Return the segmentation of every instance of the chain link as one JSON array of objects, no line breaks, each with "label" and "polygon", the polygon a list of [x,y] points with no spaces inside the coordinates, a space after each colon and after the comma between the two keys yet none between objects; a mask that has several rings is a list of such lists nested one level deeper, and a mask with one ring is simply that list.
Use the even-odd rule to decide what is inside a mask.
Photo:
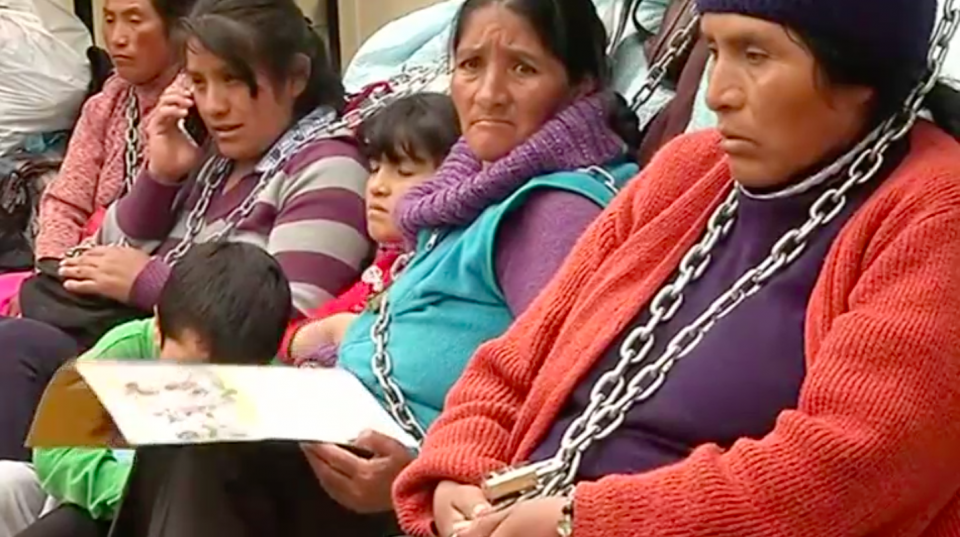
[{"label": "chain link", "polygon": [[[164,262],[172,265],[177,263],[189,250],[196,241],[203,229],[207,212],[215,194],[223,185],[232,168],[230,161],[222,157],[216,157],[207,161],[199,173],[197,182],[201,184],[201,192],[195,204],[187,214],[184,235],[176,245],[163,256]],[[268,174],[262,174],[254,191],[244,200],[243,205],[251,200],[256,201],[254,195],[261,185],[269,179]],[[231,212],[227,218],[227,222],[231,222],[240,208]]]},{"label": "chain link", "polygon": [[135,181],[139,174],[142,160],[142,146],[140,132],[140,125],[141,119],[138,99],[135,91],[132,86],[127,97],[124,166],[124,180],[121,196],[131,190]]},{"label": "chain link", "polygon": [[[294,139],[295,148],[314,139],[355,127],[360,123],[397,98],[421,91],[439,76],[446,72],[447,61],[445,59],[431,66],[418,66],[407,69],[389,81],[388,87],[373,91],[357,108],[342,116],[326,122],[320,127]],[[196,241],[203,229],[207,212],[214,196],[224,183],[232,168],[230,161],[222,157],[215,157],[206,163],[198,176],[198,183],[202,184],[199,199],[187,215],[184,236],[162,259],[172,265],[179,261]],[[272,165],[260,175],[258,182],[242,203],[225,218],[225,225],[206,241],[224,240],[238,228],[240,224],[252,214],[260,195],[279,168],[294,151],[288,151],[284,155],[276,146],[271,149],[266,158],[272,160]],[[131,89],[126,112],[127,123],[125,156],[124,192],[130,191],[139,172],[142,154],[142,146],[139,133],[140,114],[136,96]],[[67,258],[79,255],[92,246],[92,242],[85,242],[67,252]],[[113,244],[117,246],[127,246],[129,241],[122,239]]]},{"label": "chain link", "polygon": [[[711,216],[704,236],[682,258],[676,276],[656,294],[649,307],[649,319],[627,335],[619,350],[620,361],[600,377],[592,388],[587,406],[565,431],[555,457],[525,468],[527,480],[533,475],[537,485],[507,503],[538,497],[565,494],[573,486],[583,455],[593,444],[606,438],[621,426],[631,408],[650,399],[664,383],[671,368],[694,349],[714,326],[798,258],[804,250],[811,236],[838,216],[847,203],[848,195],[853,189],[875,178],[890,147],[908,135],[922,109],[924,99],[936,83],[945,59],[948,45],[960,24],[960,11],[955,0],[947,0],[944,15],[935,32],[929,55],[929,73],[906,100],[902,111],[879,126],[870,136],[876,140],[860,153],[847,170],[843,182],[825,192],[811,205],[807,222],[783,235],[773,246],[767,258],[746,272],[695,319],[669,340],[663,352],[651,362],[656,328],[673,317],[682,305],[684,289],[704,273],[711,261],[711,252],[729,233],[735,220],[738,203],[738,188],[734,189]],[[638,367],[636,373],[628,377],[628,372]]]},{"label": "chain link", "polygon": [[[426,435],[425,428],[419,423],[406,400],[402,390],[392,377],[393,369],[393,361],[388,349],[390,318],[388,300],[389,291],[384,290],[379,301],[377,315],[370,332],[370,337],[374,344],[374,351],[371,362],[371,367],[385,398],[387,410],[398,424],[420,444]],[[403,272],[414,256],[414,252],[407,252],[397,258],[390,270],[392,281]],[[427,253],[433,250],[440,238],[439,231],[433,231],[421,252]]]},{"label": "chain link", "polygon": [[342,124],[343,128],[356,128],[364,121],[389,104],[397,99],[424,91],[428,86],[440,77],[449,73],[449,59],[445,56],[431,64],[405,67],[401,72],[393,77],[385,84],[380,84],[373,88],[361,104],[343,115]]},{"label": "chain link", "polygon": [[669,40],[667,49],[664,53],[649,69],[643,84],[633,98],[630,107],[635,112],[639,111],[653,96],[661,86],[670,68],[683,54],[693,42],[697,34],[700,16],[694,15],[681,30],[671,35]]},{"label": "chain link", "polygon": [[[124,135],[123,176],[123,182],[117,199],[129,192],[132,188],[135,181],[139,175],[142,161],[142,145],[139,127],[141,120],[138,97],[132,85],[127,94],[125,113],[126,127]],[[84,240],[77,245],[70,248],[64,253],[65,257],[77,257],[97,244],[95,236]],[[123,239],[117,241],[117,246],[127,246],[128,242]]]}]

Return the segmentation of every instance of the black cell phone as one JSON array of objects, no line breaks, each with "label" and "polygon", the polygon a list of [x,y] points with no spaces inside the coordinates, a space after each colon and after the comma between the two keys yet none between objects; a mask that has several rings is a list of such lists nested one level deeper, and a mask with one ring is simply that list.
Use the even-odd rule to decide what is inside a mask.
[{"label": "black cell phone", "polygon": [[204,145],[209,137],[209,134],[196,106],[189,108],[188,114],[183,123],[184,128],[189,136],[193,139],[198,146]]}]

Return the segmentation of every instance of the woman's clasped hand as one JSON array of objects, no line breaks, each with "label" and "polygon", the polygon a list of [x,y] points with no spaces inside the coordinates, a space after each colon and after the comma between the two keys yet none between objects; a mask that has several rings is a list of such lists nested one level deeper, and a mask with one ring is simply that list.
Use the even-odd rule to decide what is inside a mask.
[{"label": "woman's clasped hand", "polygon": [[440,484],[436,489],[433,508],[438,535],[442,537],[556,537],[563,517],[563,509],[568,500],[561,497],[552,497],[522,502],[501,510],[494,509],[487,500],[479,487],[447,481]]},{"label": "woman's clasped hand", "polygon": [[151,259],[149,255],[138,249],[119,246],[97,246],[73,257],[67,257],[61,261],[59,271],[65,289],[78,294],[102,296],[124,303],[129,303],[131,291],[136,280]]}]

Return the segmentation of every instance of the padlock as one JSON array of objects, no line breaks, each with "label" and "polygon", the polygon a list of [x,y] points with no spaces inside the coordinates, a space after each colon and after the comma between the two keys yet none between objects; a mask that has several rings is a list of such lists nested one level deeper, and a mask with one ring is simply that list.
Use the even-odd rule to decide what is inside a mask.
[{"label": "padlock", "polygon": [[487,500],[493,504],[536,490],[539,486],[539,478],[537,468],[533,466],[523,466],[492,473],[483,483],[481,488]]}]

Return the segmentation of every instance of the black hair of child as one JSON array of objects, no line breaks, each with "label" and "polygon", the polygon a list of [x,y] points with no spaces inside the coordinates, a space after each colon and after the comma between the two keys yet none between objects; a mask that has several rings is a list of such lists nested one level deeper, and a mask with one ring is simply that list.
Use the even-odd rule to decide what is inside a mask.
[{"label": "black hair of child", "polygon": [[396,164],[406,159],[437,166],[443,161],[461,134],[457,113],[449,96],[438,93],[425,92],[399,98],[364,122],[357,133],[364,152],[368,159]]},{"label": "black hair of child", "polygon": [[250,364],[267,364],[275,357],[292,313],[292,301],[289,283],[277,261],[263,249],[250,244],[235,242],[213,242],[194,245],[174,267],[158,301],[157,314],[161,340],[176,339],[188,330],[195,334],[208,352],[211,363]]}]

